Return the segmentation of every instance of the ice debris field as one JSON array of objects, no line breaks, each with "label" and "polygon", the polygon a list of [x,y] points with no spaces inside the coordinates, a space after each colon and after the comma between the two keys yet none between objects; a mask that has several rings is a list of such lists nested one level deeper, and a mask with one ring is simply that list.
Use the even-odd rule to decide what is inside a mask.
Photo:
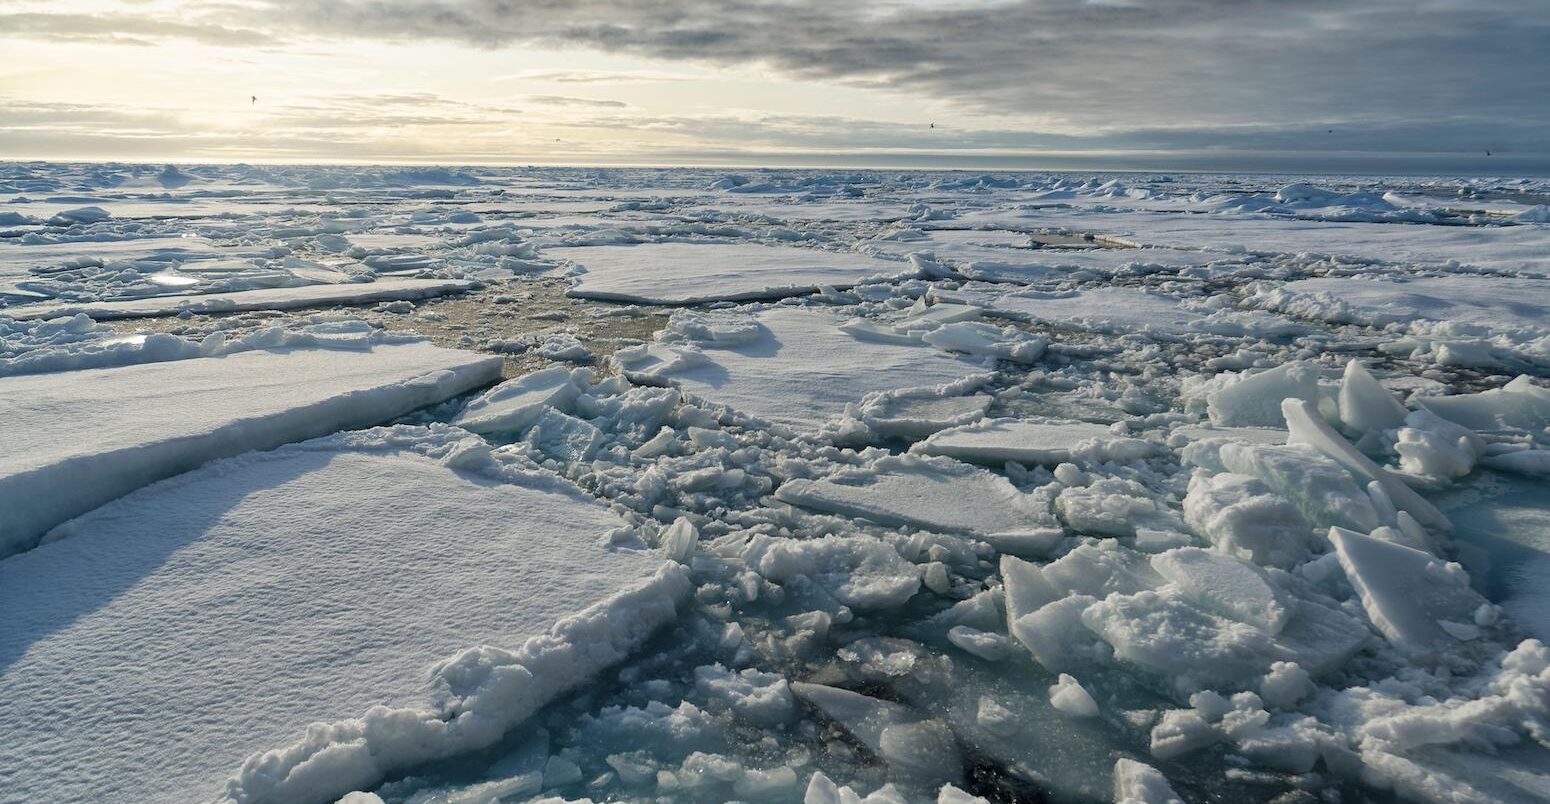
[{"label": "ice debris field", "polygon": [[1514,179],[459,168],[189,166],[9,163],[0,176],[0,802],[390,802],[1043,802],[1352,804],[1550,802],[1550,182]]}]

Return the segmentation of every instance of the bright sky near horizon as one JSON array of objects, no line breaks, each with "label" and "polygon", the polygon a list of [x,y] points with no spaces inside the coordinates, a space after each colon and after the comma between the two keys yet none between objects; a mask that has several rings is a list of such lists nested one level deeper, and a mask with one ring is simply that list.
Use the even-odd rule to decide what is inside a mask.
[{"label": "bright sky near horizon", "polygon": [[1486,172],[1547,172],[1550,162],[1550,3],[1543,0],[1033,0],[861,0],[842,3],[825,0],[435,0],[0,0],[0,158],[222,161],[808,165]]}]

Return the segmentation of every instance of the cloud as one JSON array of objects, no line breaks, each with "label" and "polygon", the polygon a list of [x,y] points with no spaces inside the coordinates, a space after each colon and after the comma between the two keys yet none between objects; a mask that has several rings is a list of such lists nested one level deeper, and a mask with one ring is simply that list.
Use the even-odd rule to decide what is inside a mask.
[{"label": "cloud", "polygon": [[234,47],[270,46],[279,43],[272,35],[254,29],[199,22],[185,22],[124,14],[18,13],[0,14],[0,30],[4,36],[48,40],[137,45],[149,45],[160,39],[183,39],[210,45]]},{"label": "cloud", "polygon": [[498,81],[523,80],[556,83],[662,83],[693,80],[693,77],[685,74],[661,71],[637,70],[530,70],[491,79]]},{"label": "cloud", "polygon": [[552,106],[586,107],[599,108],[621,108],[629,106],[622,101],[551,95],[530,95],[525,97],[526,101],[531,103]]},{"label": "cloud", "polygon": [[[1543,0],[1061,0],[1002,0],[988,3],[798,0],[250,0],[241,3],[193,1],[175,23],[131,15],[15,14],[0,17],[0,30],[14,36],[132,42],[178,37],[214,44],[450,41],[482,48],[528,47],[599,52],[707,68],[743,67],[804,83],[820,96],[825,83],[890,93],[899,109],[917,105],[939,128],[932,134],[859,120],[838,124],[769,116],[747,125],[714,118],[655,119],[652,129],[731,149],[748,140],[780,147],[910,148],[936,152],[1090,149],[1289,154],[1469,154],[1488,149],[1550,156],[1550,103],[1550,11]],[[553,69],[500,77],[567,84],[688,79],[664,72]],[[576,110],[622,108],[622,103],[555,95],[529,97],[531,103]],[[625,115],[620,130],[645,123]]]}]

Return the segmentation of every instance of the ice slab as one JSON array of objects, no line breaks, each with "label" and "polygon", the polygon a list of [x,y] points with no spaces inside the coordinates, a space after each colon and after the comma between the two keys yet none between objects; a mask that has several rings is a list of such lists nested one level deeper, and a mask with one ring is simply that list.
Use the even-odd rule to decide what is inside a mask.
[{"label": "ice slab", "polygon": [[212,459],[381,422],[493,381],[500,374],[500,358],[417,343],[376,345],[368,350],[292,349],[241,352],[222,357],[0,378],[0,437],[6,445],[0,459],[0,556],[28,549],[52,526],[141,486],[193,468]]},{"label": "ice slab", "polygon": [[545,250],[545,257],[569,259],[584,269],[567,294],[576,297],[658,304],[680,304],[720,300],[771,299],[814,292],[821,287],[847,288],[875,275],[891,278],[916,275],[917,269],[910,263],[880,259],[865,254],[751,244],[652,243],[629,246],[586,246]]},{"label": "ice slab", "polygon": [[1446,564],[1429,553],[1336,527],[1331,529],[1329,539],[1335,548],[1342,568],[1358,594],[1370,621],[1395,647],[1408,654],[1420,657],[1434,656],[1480,635],[1474,617],[1486,601],[1469,587],[1468,575],[1456,564]]},{"label": "ice slab", "polygon": [[560,365],[536,371],[502,383],[470,400],[451,423],[470,431],[483,434],[520,432],[537,420],[547,405],[563,411],[579,396],[590,373],[587,369],[568,369]]},{"label": "ice slab", "polygon": [[1488,431],[1507,428],[1536,429],[1550,423],[1550,389],[1534,384],[1527,375],[1516,377],[1501,388],[1478,393],[1418,398],[1417,404],[1443,418],[1472,429]]},{"label": "ice slab", "polygon": [[948,295],[986,307],[1004,315],[1108,332],[1142,331],[1185,332],[1201,315],[1182,306],[1180,298],[1150,291],[1121,287],[1101,287],[1089,289],[1049,292],[1030,291],[1002,292],[967,290]]},{"label": "ice slab", "polygon": [[276,310],[335,305],[358,305],[394,300],[416,300],[462,292],[474,287],[475,283],[467,280],[385,278],[369,283],[324,284],[193,295],[160,296],[99,302],[34,304],[6,308],[5,314],[19,320],[30,320],[72,316],[83,313],[97,320],[169,316],[187,311],[193,313],[220,313],[272,309]]},{"label": "ice slab", "polygon": [[[677,578],[650,552],[607,549],[604,536],[624,522],[547,473],[500,465],[460,430],[403,427],[342,435],[234,458],[137,492],[64,525],[69,536],[0,562],[0,608],[8,613],[0,641],[0,766],[6,768],[5,797],[33,801],[209,801],[228,794],[237,800],[330,801],[404,763],[432,759],[493,740],[548,696],[588,678],[671,617]],[[482,644],[509,649],[507,701],[478,700],[468,660],[455,652]],[[243,768],[248,756],[304,739],[332,744],[332,753],[304,745]],[[449,719],[459,709],[478,718]]]},{"label": "ice slab", "polygon": [[721,347],[709,343],[694,359],[656,366],[652,379],[677,385],[689,393],[755,417],[801,429],[810,429],[874,392],[946,384],[989,373],[978,360],[946,354],[926,345],[883,343],[860,340],[838,329],[838,319],[823,310],[775,308],[750,316],[763,330],[746,342]]},{"label": "ice slab", "polygon": [[778,500],[814,510],[862,518],[884,525],[906,525],[949,533],[991,534],[1047,530],[1054,524],[1044,507],[997,474],[946,459],[925,459],[908,456],[883,458],[874,464],[870,473],[847,481],[794,479],[780,486],[774,494]]},{"label": "ice slab", "polygon": [[930,455],[940,455],[998,467],[1007,462],[1049,466],[1073,460],[1073,455],[1081,448],[1100,460],[1132,460],[1150,455],[1154,448],[1145,441],[1113,435],[1107,426],[1082,422],[1045,423],[1006,418],[981,421],[941,431],[915,446],[912,451]]}]

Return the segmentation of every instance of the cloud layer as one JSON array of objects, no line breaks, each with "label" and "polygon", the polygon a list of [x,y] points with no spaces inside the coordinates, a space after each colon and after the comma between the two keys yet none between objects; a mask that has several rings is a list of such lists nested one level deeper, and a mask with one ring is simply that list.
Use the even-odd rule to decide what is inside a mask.
[{"label": "cloud layer", "polygon": [[[809,120],[700,117],[592,120],[597,127],[653,125],[724,145],[755,142],[785,148],[959,150],[1093,150],[1307,154],[1413,154],[1419,160],[1492,152],[1550,163],[1550,5],[1543,0],[1057,0],[1011,0],[974,4],[952,0],[782,0],[430,0],[253,0],[189,5],[175,22],[131,15],[0,14],[0,30],[17,37],[131,42],[177,38],[230,47],[258,47],[280,42],[448,41],[489,49],[528,47],[601,52],[665,62],[663,71],[639,73],[555,69],[546,80],[590,85],[677,80],[671,62],[766,71],[785,80],[871,89],[898,100],[957,110],[935,134],[899,126],[817,116]],[[525,102],[601,115],[627,106],[618,100],[529,95]]]}]

